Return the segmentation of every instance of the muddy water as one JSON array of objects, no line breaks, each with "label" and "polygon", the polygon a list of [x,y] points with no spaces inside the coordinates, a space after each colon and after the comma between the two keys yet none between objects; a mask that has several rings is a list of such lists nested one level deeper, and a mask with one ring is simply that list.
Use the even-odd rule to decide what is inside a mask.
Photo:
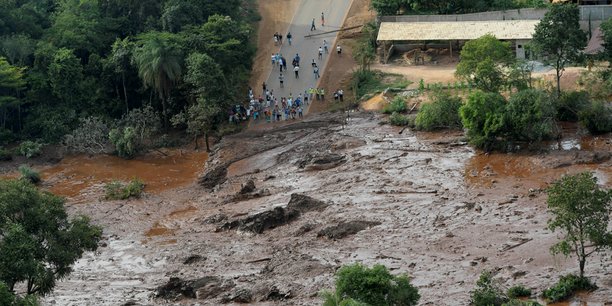
[{"label": "muddy water", "polygon": [[207,159],[208,155],[205,151],[190,151],[179,149],[175,149],[162,152],[156,152],[130,160],[126,160],[115,156],[105,155],[98,155],[94,156],[80,155],[66,157],[58,164],[43,170],[41,174],[49,189],[53,193],[71,198],[77,197],[85,190],[94,186],[99,186],[114,180],[126,181],[136,177],[142,180],[145,184],[145,191],[156,194],[163,191],[187,185],[195,181],[198,175],[204,168],[204,164]]}]

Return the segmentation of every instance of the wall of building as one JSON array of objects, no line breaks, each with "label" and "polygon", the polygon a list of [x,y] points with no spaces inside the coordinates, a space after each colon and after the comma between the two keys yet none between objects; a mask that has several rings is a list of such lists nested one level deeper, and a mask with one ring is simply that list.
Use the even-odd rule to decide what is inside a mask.
[{"label": "wall of building", "polygon": [[[496,11],[468,14],[444,15],[412,15],[390,16],[381,16],[380,20],[384,22],[429,22],[452,21],[474,21],[497,20],[538,20],[542,18],[548,9],[538,9],[528,8],[526,9],[500,11]],[[612,17],[612,5],[601,5],[597,6],[580,6],[581,16],[581,21],[588,22],[589,18],[592,22],[605,20]]]}]

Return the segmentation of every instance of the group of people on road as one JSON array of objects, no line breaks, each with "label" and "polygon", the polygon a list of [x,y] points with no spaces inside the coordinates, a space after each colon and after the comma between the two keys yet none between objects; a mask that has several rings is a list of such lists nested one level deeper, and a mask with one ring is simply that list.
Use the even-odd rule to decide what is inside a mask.
[{"label": "group of people on road", "polygon": [[[256,120],[264,119],[268,122],[300,118],[303,116],[305,106],[315,99],[321,101],[325,99],[325,92],[323,88],[311,87],[300,92],[295,98],[290,92],[288,97],[276,97],[273,90],[269,88],[265,81],[262,85],[262,94],[256,98],[253,94],[253,90],[249,87],[249,106],[242,112],[236,112],[230,117],[230,121],[234,118],[252,118]],[[271,63],[273,68],[278,67],[279,71],[278,77],[280,89],[283,89],[287,80],[288,69],[287,64],[287,60],[280,51],[271,54]],[[329,54],[329,43],[324,39],[322,44],[316,51],[318,54],[318,61],[313,58],[311,66],[315,84],[321,76],[320,63],[323,59],[323,56]],[[300,79],[301,65],[302,60],[299,51],[292,59],[292,69],[295,79]],[[283,45],[283,35],[276,31],[273,36],[275,46]],[[289,31],[285,36],[289,45],[292,45],[292,41],[293,35]],[[338,91],[334,92],[334,99],[340,99],[342,92]],[[321,14],[321,26],[325,26],[325,16],[323,12]],[[311,26],[311,31],[316,30],[315,18],[313,18]],[[339,45],[335,48],[340,56],[341,53],[341,47]],[[239,113],[238,117],[234,114]]]}]

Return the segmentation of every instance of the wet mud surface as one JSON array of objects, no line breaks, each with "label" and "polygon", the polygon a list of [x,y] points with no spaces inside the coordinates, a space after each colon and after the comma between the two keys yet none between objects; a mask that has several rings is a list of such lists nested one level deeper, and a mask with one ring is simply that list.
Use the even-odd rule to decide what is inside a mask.
[{"label": "wet mud surface", "polygon": [[[594,151],[576,150],[540,152],[532,154],[482,154],[464,144],[460,133],[417,133],[407,130],[400,135],[397,128],[379,124],[384,118],[377,114],[356,112],[343,128],[337,114],[320,114],[293,125],[225,137],[216,147],[207,163],[206,170],[223,164],[227,169],[226,178],[211,188],[204,188],[194,180],[191,185],[146,196],[139,200],[124,202],[95,202],[69,206],[70,213],[86,213],[105,228],[104,247],[80,260],[73,274],[45,301],[63,305],[101,304],[118,305],[131,301],[139,305],[217,305],[222,303],[245,302],[261,305],[311,305],[320,303],[317,294],[319,290],[332,287],[334,271],[347,263],[384,264],[395,273],[409,273],[422,296],[422,305],[465,305],[481,270],[492,269],[505,287],[520,283],[539,292],[555,281],[558,276],[578,270],[575,260],[551,256],[547,249],[558,239],[546,228],[546,195],[542,190],[548,183],[564,174],[585,170],[595,171],[603,183],[610,187],[610,159],[594,158]],[[594,257],[587,265],[587,274],[596,280],[600,289],[588,295],[589,305],[602,305],[612,297],[612,263],[609,257]],[[331,161],[344,160],[332,167],[308,169],[299,165],[313,156]],[[314,199],[300,202],[295,199],[296,194]],[[166,286],[171,289],[168,294],[155,293]],[[604,142],[598,152],[609,148],[609,142]],[[259,193],[257,197],[234,198]]]}]

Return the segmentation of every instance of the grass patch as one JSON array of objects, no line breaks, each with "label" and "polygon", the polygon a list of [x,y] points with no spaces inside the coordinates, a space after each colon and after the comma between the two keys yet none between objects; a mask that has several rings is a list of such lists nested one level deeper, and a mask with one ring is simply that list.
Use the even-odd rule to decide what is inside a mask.
[{"label": "grass patch", "polygon": [[399,126],[405,126],[409,124],[410,122],[409,117],[405,115],[395,112],[389,116],[389,121],[392,125]]},{"label": "grass patch", "polygon": [[115,180],[105,185],[105,200],[125,200],[131,198],[140,198],[145,186],[143,182],[137,178],[133,178],[127,185],[117,180]]},{"label": "grass patch", "polygon": [[532,293],[531,290],[521,285],[516,285],[512,287],[510,287],[507,291],[507,293],[508,297],[514,299],[514,298],[525,297],[530,297]]},{"label": "grass patch", "polygon": [[39,172],[26,165],[21,165],[18,169],[21,175],[20,180],[24,180],[36,185],[37,184],[41,182],[41,177]]},{"label": "grass patch", "polygon": [[396,112],[399,113],[403,113],[407,111],[408,109],[406,103],[406,99],[400,96],[396,96],[391,102],[383,107],[382,112],[385,114],[391,114]]},{"label": "grass patch", "polygon": [[597,289],[597,286],[593,283],[586,277],[581,277],[571,274],[567,274],[569,275],[562,276],[556,284],[549,288],[544,291],[542,296],[546,299],[551,302],[556,302],[564,300],[572,296],[576,291],[583,290],[587,290],[589,291]]},{"label": "grass patch", "polygon": [[385,73],[376,70],[364,71],[359,70],[353,73],[351,88],[356,91],[356,96],[358,100],[366,94],[380,92],[388,88],[405,88],[412,83],[405,79],[402,75]]}]

